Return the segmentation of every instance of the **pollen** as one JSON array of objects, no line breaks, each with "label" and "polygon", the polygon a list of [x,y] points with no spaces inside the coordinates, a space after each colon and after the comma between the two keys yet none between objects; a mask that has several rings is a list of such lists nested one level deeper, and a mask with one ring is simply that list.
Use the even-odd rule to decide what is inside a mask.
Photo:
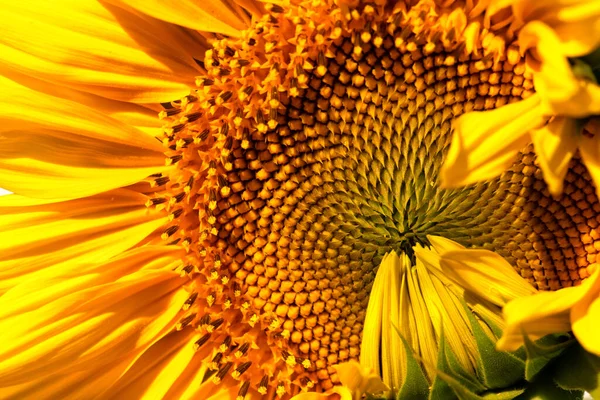
[{"label": "pollen", "polygon": [[380,2],[294,1],[287,6],[267,4],[268,14],[256,21],[240,38],[215,40],[204,59],[205,73],[195,81],[198,87],[184,98],[163,104],[163,142],[169,171],[149,178],[153,194],[147,205],[167,212],[170,224],[160,235],[167,244],[182,246],[187,254],[178,270],[190,279],[190,296],[184,307],[191,319],[179,322],[182,330],[191,327],[197,331],[196,351],[212,369],[212,382],[219,383],[230,375],[239,382],[239,399],[251,389],[284,397],[306,389],[323,391],[339,381],[332,365],[359,357],[365,313],[377,269],[386,253],[394,251],[412,256],[414,246],[427,244],[427,235],[443,236],[464,245],[492,249],[507,259],[520,274],[541,290],[574,285],[586,277],[600,250],[599,204],[587,170],[574,158],[562,196],[550,197],[531,149],[524,149],[515,165],[500,178],[463,189],[443,190],[438,187],[438,172],[450,144],[453,118],[469,111],[493,109],[532,95],[533,84],[515,44],[510,24],[471,1],[438,1],[422,0],[387,6]]}]

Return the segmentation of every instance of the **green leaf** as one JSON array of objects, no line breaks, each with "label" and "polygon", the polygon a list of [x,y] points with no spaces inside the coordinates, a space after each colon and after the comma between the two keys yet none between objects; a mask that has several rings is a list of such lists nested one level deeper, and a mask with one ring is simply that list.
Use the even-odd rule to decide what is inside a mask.
[{"label": "green leaf", "polygon": [[478,349],[479,357],[478,356],[479,371],[484,384],[490,389],[499,389],[513,387],[519,382],[524,379],[525,369],[525,362],[512,353],[497,351],[495,348],[495,342],[490,339],[479,324],[468,307],[465,305],[475,338]]},{"label": "green leaf", "polygon": [[407,362],[407,376],[396,398],[399,400],[426,399],[429,392],[429,383],[416,359],[415,358],[410,347],[404,338],[395,326],[394,326],[402,341],[405,350]]},{"label": "green leaf", "polygon": [[525,367],[525,379],[530,382],[534,380],[541,370],[551,361],[556,358],[567,348],[575,343],[575,340],[566,335],[548,335],[534,342],[530,340],[528,335],[523,331],[524,341],[524,346],[527,356]]},{"label": "green leaf", "polygon": [[554,375],[554,382],[563,389],[570,390],[584,390],[590,393],[594,399],[600,399],[600,357],[594,355],[589,353],[578,344],[573,346],[558,359]]}]

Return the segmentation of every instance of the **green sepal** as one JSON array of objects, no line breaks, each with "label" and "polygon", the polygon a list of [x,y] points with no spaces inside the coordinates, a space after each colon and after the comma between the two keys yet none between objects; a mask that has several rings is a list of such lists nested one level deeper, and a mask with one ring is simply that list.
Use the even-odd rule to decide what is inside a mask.
[{"label": "green sepal", "polygon": [[582,400],[583,398],[584,392],[580,390],[567,390],[560,387],[552,380],[552,374],[548,373],[540,374],[538,379],[528,385],[524,393],[516,398],[514,400]]},{"label": "green sepal", "polygon": [[495,348],[495,342],[489,338],[477,321],[466,304],[464,305],[468,311],[467,314],[469,318],[478,349],[478,371],[484,384],[490,389],[499,389],[513,387],[523,380],[525,371],[525,362],[516,355],[506,352],[497,351]]},{"label": "green sepal", "polygon": [[406,353],[407,371],[406,379],[396,397],[397,400],[427,399],[429,391],[429,383],[416,359],[415,358],[410,347],[404,338],[395,326],[393,327],[395,328],[402,341]]},{"label": "green sepal", "polygon": [[[597,63],[598,59],[594,60],[593,57],[588,57],[587,60],[583,59],[571,59],[571,68],[573,73],[577,78],[581,78],[587,80],[596,84],[598,83],[597,79],[594,73],[594,69],[590,63]],[[594,56],[597,57],[597,55]]]},{"label": "green sepal", "polygon": [[526,390],[523,388],[515,388],[513,389],[507,390],[499,392],[492,392],[484,393],[481,397],[481,399],[486,400],[512,400],[516,398]]},{"label": "green sepal", "polygon": [[454,354],[447,345],[443,333],[440,338],[438,362],[437,367],[437,375],[430,394],[429,400],[450,400],[454,399],[463,400],[512,400],[523,392],[524,388],[512,388],[497,392],[490,391],[479,381],[477,377],[464,370],[456,358]]},{"label": "green sepal", "polygon": [[600,357],[589,353],[578,344],[573,346],[558,359],[556,363],[557,364],[553,375],[554,381],[558,386],[566,390],[584,390],[590,393],[594,399],[600,399]]},{"label": "green sepal", "polygon": [[449,347],[447,346],[443,330],[440,339],[438,354],[437,370],[443,374],[436,376],[429,396],[429,400],[449,400],[458,398],[456,393],[444,378],[446,375],[455,380],[455,385],[459,385],[468,391],[475,393],[480,393],[486,390],[486,387],[481,384],[474,375],[464,370]]},{"label": "green sepal", "polygon": [[482,314],[477,313],[469,308],[467,304],[468,311],[469,309],[471,313],[472,313],[476,315],[485,322],[492,331],[496,338],[500,338],[502,336],[503,332],[501,328],[493,322],[490,318],[486,318],[486,316]]},{"label": "green sepal", "polygon": [[535,342],[533,342],[525,332],[523,332],[524,342],[524,346],[527,357],[525,365],[525,379],[530,382],[534,380],[542,369],[551,361],[557,357],[567,348],[575,343],[573,339],[565,335],[554,334],[545,336]]},{"label": "green sepal", "polygon": [[445,372],[438,371],[438,376],[446,382],[449,387],[451,387],[454,392],[455,396],[449,397],[449,399],[457,398],[460,400],[511,400],[523,393],[524,389],[518,388],[505,390],[500,392],[487,392],[480,394],[475,393],[469,390],[449,375],[444,373]]}]

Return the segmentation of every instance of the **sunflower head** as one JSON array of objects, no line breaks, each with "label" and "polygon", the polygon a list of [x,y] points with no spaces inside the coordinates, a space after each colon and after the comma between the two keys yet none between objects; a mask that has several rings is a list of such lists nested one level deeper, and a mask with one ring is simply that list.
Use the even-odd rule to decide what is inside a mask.
[{"label": "sunflower head", "polygon": [[[183,273],[199,273],[196,292],[209,292],[206,304],[197,301],[192,311],[199,319],[204,315],[227,315],[220,331],[227,332],[229,321],[243,320],[247,327],[239,333],[265,332],[278,360],[291,375],[280,380],[300,379],[327,390],[336,379],[333,365],[359,356],[363,321],[377,266],[388,251],[412,254],[415,244],[428,244],[427,234],[443,235],[472,245],[493,244],[494,231],[477,210],[497,194],[499,182],[451,192],[437,188],[437,174],[449,144],[452,117],[474,109],[496,108],[527,94],[531,87],[507,29],[481,30],[490,16],[475,8],[469,17],[460,4],[441,5],[427,0],[411,4],[300,2],[284,7],[274,5],[239,38],[216,40],[201,62],[206,71],[196,82],[200,88],[183,99],[165,104],[161,116],[167,124],[162,139],[173,172],[156,177],[155,184],[166,186],[149,201],[174,217],[163,236],[184,246],[191,260],[182,267]],[[256,381],[275,372],[261,372],[255,362],[245,375]]]}]

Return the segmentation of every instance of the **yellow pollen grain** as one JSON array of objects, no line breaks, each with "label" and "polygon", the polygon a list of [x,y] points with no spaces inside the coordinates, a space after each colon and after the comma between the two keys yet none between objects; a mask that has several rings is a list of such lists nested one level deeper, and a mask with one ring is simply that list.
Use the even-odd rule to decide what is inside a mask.
[{"label": "yellow pollen grain", "polygon": [[277,395],[281,397],[282,396],[286,393],[286,391],[285,386],[281,385],[278,385],[276,391]]}]

